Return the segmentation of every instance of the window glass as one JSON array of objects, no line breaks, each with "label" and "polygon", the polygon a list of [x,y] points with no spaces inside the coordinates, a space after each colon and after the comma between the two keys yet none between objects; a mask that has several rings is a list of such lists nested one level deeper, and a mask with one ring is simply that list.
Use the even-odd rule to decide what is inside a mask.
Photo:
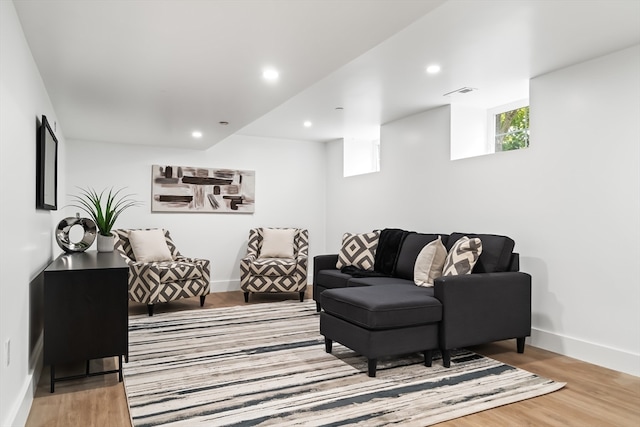
[{"label": "window glass", "polygon": [[503,151],[508,151],[529,147],[529,105],[519,108],[499,113],[495,115],[495,136],[494,140],[496,152]]},{"label": "window glass", "polygon": [[343,168],[343,176],[345,177],[375,172],[380,172],[380,131],[378,126],[375,135],[362,136],[356,137],[347,137],[343,139],[343,156],[344,161]]}]

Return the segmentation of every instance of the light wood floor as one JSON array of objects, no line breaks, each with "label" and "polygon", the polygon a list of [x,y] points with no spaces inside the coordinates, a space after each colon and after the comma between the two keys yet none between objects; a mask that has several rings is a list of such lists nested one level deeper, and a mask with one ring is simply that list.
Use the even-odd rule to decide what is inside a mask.
[{"label": "light wood floor", "polygon": [[[471,348],[476,352],[551,379],[568,383],[562,390],[543,396],[493,409],[440,424],[447,427],[486,426],[593,426],[640,427],[640,378],[590,364],[530,346],[526,347],[524,355],[515,352],[515,341],[503,341]],[[43,371],[26,425],[28,427],[64,427],[79,426],[130,427],[130,422],[123,384],[117,381],[117,375],[112,374],[56,384],[56,393],[49,393],[49,370],[45,367]],[[242,293],[237,291],[208,295],[204,308],[244,305]],[[156,314],[166,311],[200,309],[197,298],[156,305]],[[290,297],[283,294],[268,294],[264,295],[252,295],[250,303],[268,303]],[[92,370],[114,369],[115,357],[100,361],[92,361]],[[83,364],[59,369],[58,376],[83,373]],[[146,305],[130,303],[129,314],[146,313]],[[297,295],[291,294],[290,299],[297,299]]]}]

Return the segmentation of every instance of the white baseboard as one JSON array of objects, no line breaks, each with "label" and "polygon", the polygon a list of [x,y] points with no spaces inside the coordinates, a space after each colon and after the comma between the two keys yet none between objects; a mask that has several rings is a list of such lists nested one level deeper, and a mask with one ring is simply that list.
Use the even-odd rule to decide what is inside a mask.
[{"label": "white baseboard", "polygon": [[41,334],[35,345],[29,365],[34,369],[27,375],[15,401],[14,405],[9,412],[6,418],[0,425],[14,427],[25,426],[33,401],[42,370],[43,366],[43,334]]},{"label": "white baseboard", "polygon": [[213,293],[219,292],[240,291],[240,280],[220,281],[210,281],[210,292]]},{"label": "white baseboard", "polygon": [[627,351],[609,347],[598,344],[585,341],[540,329],[532,328],[532,334],[530,338],[530,344],[536,347],[551,351],[570,357],[618,371],[636,376],[640,376],[640,354],[635,354]]}]

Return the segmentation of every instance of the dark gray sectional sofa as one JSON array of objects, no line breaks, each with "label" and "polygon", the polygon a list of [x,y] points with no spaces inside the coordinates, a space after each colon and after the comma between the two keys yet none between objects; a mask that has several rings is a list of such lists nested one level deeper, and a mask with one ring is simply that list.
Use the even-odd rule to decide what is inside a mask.
[{"label": "dark gray sectional sofa", "polygon": [[[414,266],[417,256],[425,245],[438,238],[438,234],[405,232],[390,275],[373,277],[356,277],[336,268],[338,254],[316,256],[314,260],[313,297],[321,314],[321,332],[326,337],[327,351],[331,352],[331,341],[336,340],[369,358],[369,376],[375,376],[375,364],[378,357],[417,351],[425,351],[425,365],[431,366],[431,349],[439,349],[443,357],[443,364],[448,367],[450,363],[450,350],[501,340],[517,338],[517,352],[523,353],[525,340],[531,330],[531,275],[519,271],[519,255],[513,252],[515,242],[507,236],[467,233],[439,234],[447,251],[463,236],[481,238],[482,252],[471,274],[435,278],[434,287],[420,287],[414,284]],[[365,289],[375,287],[375,291]]]}]

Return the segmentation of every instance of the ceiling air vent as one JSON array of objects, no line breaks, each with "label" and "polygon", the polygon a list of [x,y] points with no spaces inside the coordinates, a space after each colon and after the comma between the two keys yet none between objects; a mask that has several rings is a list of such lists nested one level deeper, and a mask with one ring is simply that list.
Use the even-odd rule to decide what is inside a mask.
[{"label": "ceiling air vent", "polygon": [[477,90],[476,88],[467,87],[464,87],[460,88],[444,94],[443,96],[446,96],[455,94],[459,93],[460,94],[464,94]]}]

